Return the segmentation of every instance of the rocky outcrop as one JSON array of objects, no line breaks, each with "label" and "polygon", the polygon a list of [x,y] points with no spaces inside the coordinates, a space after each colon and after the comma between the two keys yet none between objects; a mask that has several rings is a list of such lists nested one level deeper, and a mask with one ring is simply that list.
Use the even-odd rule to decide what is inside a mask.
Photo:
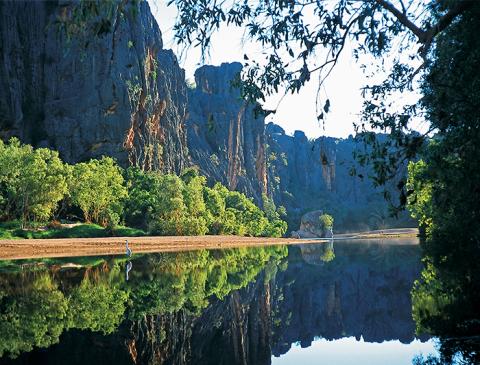
[{"label": "rocky outcrop", "polygon": [[3,58],[0,67],[0,138],[18,137],[24,142],[57,149],[66,161],[73,162],[103,155],[114,156],[123,167],[130,164],[146,169],[160,169],[164,171],[179,171],[186,165],[187,154],[184,124],[186,113],[186,90],[183,71],[178,65],[175,55],[163,47],[160,31],[146,1],[125,1],[116,2],[72,1],[47,2],[15,1],[0,2],[0,51]]},{"label": "rocky outcrop", "polygon": [[324,212],[320,210],[309,212],[302,216],[300,223],[300,227],[298,231],[292,231],[292,237],[304,238],[327,237],[327,232],[321,224],[320,217]]},{"label": "rocky outcrop", "polygon": [[241,63],[222,64],[220,67],[204,66],[195,71],[195,88],[189,91],[189,111],[187,120],[188,136],[188,144],[193,163],[199,167],[201,172],[207,176],[210,182],[220,181],[231,189],[242,191],[260,202],[262,193],[267,191],[267,180],[265,152],[264,118],[260,115],[255,115],[253,106],[241,99],[239,89],[232,86],[232,82],[242,69]]}]

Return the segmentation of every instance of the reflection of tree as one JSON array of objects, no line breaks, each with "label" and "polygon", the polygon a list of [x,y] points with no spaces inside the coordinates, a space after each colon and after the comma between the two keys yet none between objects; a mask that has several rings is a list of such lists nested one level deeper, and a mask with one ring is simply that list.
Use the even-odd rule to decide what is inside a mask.
[{"label": "reflection of tree", "polygon": [[418,358],[413,363],[420,364],[454,364],[459,363],[472,364],[480,363],[480,323],[478,311],[480,301],[478,291],[474,291],[474,285],[469,284],[470,279],[452,276],[446,277],[429,262],[422,273],[422,279],[416,282],[412,294],[412,312],[417,328],[417,333],[429,333],[439,338],[438,344],[439,358],[431,356],[426,359]]},{"label": "reflection of tree", "polygon": [[288,254],[285,246],[248,249],[244,248],[218,251],[196,251],[185,253],[152,255],[148,258],[147,267],[143,272],[148,273],[150,280],[146,280],[142,277],[132,277],[132,286],[131,297],[132,305],[130,314],[131,318],[137,318],[142,315],[149,314],[169,313],[184,308],[196,313],[207,306],[209,297],[214,296],[221,299],[233,291],[244,287],[253,280],[265,267],[270,262],[278,262]]},{"label": "reflection of tree", "polygon": [[[47,347],[57,342],[64,328],[68,305],[65,297],[48,273],[42,273],[20,290],[16,290],[12,287],[3,289],[0,293],[0,358],[5,353],[15,356],[22,352],[31,351],[34,346],[41,347]],[[11,295],[13,290],[15,295]]]},{"label": "reflection of tree", "polygon": [[334,240],[330,240],[330,241],[324,244],[324,252],[321,256],[320,259],[324,262],[328,262],[332,261],[335,257],[333,241]]},{"label": "reflection of tree", "polygon": [[309,244],[301,245],[299,246],[304,260],[306,262],[313,265],[323,265],[334,260],[335,256],[334,247],[334,240],[328,240],[330,241],[315,245]]},{"label": "reflection of tree", "polygon": [[[126,264],[116,260],[101,261],[92,267],[63,270],[48,270],[44,268],[37,272],[24,273],[14,272],[0,277],[0,357],[7,354],[13,357],[37,347],[47,347],[56,342],[64,330],[73,328],[105,333],[112,333],[126,317],[132,320],[139,319],[146,315],[171,313],[183,309],[196,315],[208,306],[211,297],[223,298],[234,290],[242,288],[254,280],[264,268],[268,267],[269,275],[274,275],[280,262],[287,254],[287,248],[283,246],[249,249],[235,249],[219,251],[195,251],[191,252],[149,255],[138,259],[135,264],[139,269],[133,272],[130,280],[126,283],[121,265]],[[26,283],[20,290],[16,287],[20,278]]]},{"label": "reflection of tree", "polygon": [[87,276],[70,294],[68,301],[69,305],[68,312],[68,327],[82,329],[88,329],[94,331],[100,331],[106,334],[112,332],[116,329],[123,318],[128,297],[127,293],[118,287],[102,281],[95,283]]}]

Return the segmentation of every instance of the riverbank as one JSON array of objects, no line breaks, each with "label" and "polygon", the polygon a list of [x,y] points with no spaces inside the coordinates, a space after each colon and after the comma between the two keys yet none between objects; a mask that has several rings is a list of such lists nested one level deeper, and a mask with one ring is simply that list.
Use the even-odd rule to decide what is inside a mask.
[{"label": "riverbank", "polygon": [[418,228],[396,228],[394,229],[375,230],[366,232],[347,233],[341,234],[335,234],[335,239],[377,239],[400,238],[416,238],[419,234]]},{"label": "riverbank", "polygon": [[13,259],[40,258],[86,256],[107,255],[118,255],[125,254],[125,240],[128,239],[129,245],[134,253],[170,252],[203,249],[216,249],[246,247],[255,247],[269,245],[300,244],[318,242],[318,240],[297,239],[291,238],[270,238],[227,236],[147,236],[143,237],[112,237],[90,238],[46,239],[11,240],[0,240],[0,260]]},{"label": "riverbank", "polygon": [[[70,257],[83,256],[112,255],[120,255],[125,254],[125,240],[128,239],[129,245],[134,253],[170,252],[203,249],[216,249],[246,247],[255,247],[269,245],[320,243],[326,239],[265,238],[261,237],[217,236],[159,236],[125,237],[72,238],[48,239],[0,240],[0,260],[36,258]],[[418,233],[417,229],[407,228],[409,229],[396,229],[356,233],[340,234],[335,236],[335,240],[376,239],[381,239],[415,237]]]}]

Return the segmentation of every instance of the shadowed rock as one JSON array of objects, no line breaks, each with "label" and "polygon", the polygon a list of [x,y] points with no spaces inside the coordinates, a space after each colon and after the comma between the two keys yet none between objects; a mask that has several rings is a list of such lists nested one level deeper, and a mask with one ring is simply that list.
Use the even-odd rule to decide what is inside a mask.
[{"label": "shadowed rock", "polygon": [[17,136],[25,143],[57,149],[67,162],[74,162],[104,155],[114,156],[122,166],[131,164],[147,169],[160,169],[166,171],[179,171],[185,166],[187,157],[186,138],[183,124],[186,116],[186,90],[183,70],[179,67],[174,52],[164,49],[160,31],[146,1],[136,2],[68,2],[13,1],[0,3],[0,32],[3,61],[0,65],[0,138],[7,139],[11,136]]}]

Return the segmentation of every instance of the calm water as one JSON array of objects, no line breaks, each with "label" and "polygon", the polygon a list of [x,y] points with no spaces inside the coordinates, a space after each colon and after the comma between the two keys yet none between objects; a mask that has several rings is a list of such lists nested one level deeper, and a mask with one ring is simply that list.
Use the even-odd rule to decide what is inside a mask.
[{"label": "calm water", "polygon": [[416,336],[411,311],[410,289],[421,270],[419,246],[411,241],[387,241],[339,242],[315,245],[159,254],[135,256],[129,261],[122,257],[58,259],[27,261],[0,262],[0,364],[310,364],[410,364],[417,354],[435,353],[434,343],[426,336]]}]

